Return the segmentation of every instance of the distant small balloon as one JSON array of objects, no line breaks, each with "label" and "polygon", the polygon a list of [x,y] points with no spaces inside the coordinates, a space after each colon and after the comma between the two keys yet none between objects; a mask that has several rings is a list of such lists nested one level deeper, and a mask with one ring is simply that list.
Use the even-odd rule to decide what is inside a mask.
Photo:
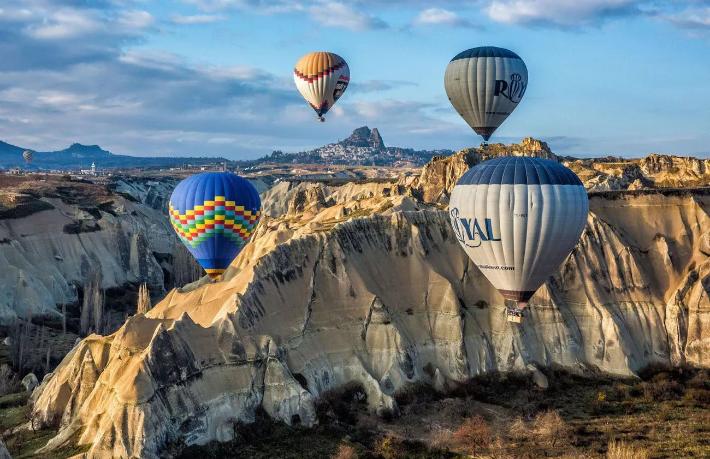
[{"label": "distant small balloon", "polygon": [[324,121],[323,115],[328,112],[345,91],[350,81],[349,67],[343,58],[331,52],[312,52],[302,57],[297,63],[294,70],[294,81],[299,92],[315,111],[319,120]]},{"label": "distant small balloon", "polygon": [[28,150],[25,150],[22,154],[24,161],[28,164],[30,164],[31,163],[33,159],[33,155],[32,151]]},{"label": "distant small balloon", "polygon": [[171,195],[169,205],[169,218],[174,229],[183,243],[210,277],[218,278],[226,269],[248,242],[260,218],[261,203],[257,190],[245,179],[230,172],[208,172],[190,176],[179,183]]},{"label": "distant small balloon", "polygon": [[528,75],[526,65],[516,53],[503,48],[488,46],[466,50],[454,57],[448,65],[445,74],[445,89],[451,103],[459,114],[477,134],[487,141],[518,105],[525,93],[528,83]]}]

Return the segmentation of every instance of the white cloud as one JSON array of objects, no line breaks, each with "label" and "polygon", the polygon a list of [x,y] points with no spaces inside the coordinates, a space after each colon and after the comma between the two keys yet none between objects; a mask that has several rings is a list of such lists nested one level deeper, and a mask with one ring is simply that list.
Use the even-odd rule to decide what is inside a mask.
[{"label": "white cloud", "polygon": [[94,32],[101,28],[101,23],[93,14],[72,9],[62,9],[53,13],[42,21],[42,23],[30,28],[30,32],[34,37],[42,39],[58,39],[69,38],[89,34]]},{"label": "white cloud", "polygon": [[185,25],[206,24],[218,22],[226,20],[227,18],[226,16],[217,14],[207,14],[185,15],[180,15],[176,14],[176,15],[171,16],[171,21],[176,24]]},{"label": "white cloud", "polygon": [[489,5],[486,10],[490,18],[498,22],[514,24],[534,24],[553,25],[566,27],[595,24],[609,17],[639,12],[639,2],[631,0],[493,0]]},{"label": "white cloud", "polygon": [[703,8],[689,8],[680,12],[666,15],[661,17],[669,21],[678,27],[690,29],[710,30],[710,7]]},{"label": "white cloud", "polygon": [[387,28],[387,24],[380,19],[362,12],[358,11],[343,3],[335,1],[324,1],[310,7],[308,10],[310,16],[317,22],[325,26],[330,27],[343,28],[356,31]]},{"label": "white cloud", "polygon": [[149,12],[141,10],[128,10],[126,11],[121,11],[116,22],[121,26],[130,29],[143,29],[151,26],[154,22],[154,18]]},{"label": "white cloud", "polygon": [[304,9],[302,2],[293,0],[182,0],[186,3],[191,4],[203,11],[209,12],[224,11],[232,9],[253,11],[262,14],[275,14],[296,11],[300,11]]},{"label": "white cloud", "polygon": [[472,27],[472,24],[452,11],[441,8],[429,8],[420,12],[413,22],[414,25],[442,25],[458,27]]}]

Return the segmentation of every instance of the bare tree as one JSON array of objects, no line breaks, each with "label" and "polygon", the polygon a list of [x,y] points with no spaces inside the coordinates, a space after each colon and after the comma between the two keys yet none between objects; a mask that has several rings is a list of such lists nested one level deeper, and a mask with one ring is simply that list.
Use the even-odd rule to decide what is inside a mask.
[{"label": "bare tree", "polygon": [[20,387],[20,382],[18,376],[12,369],[9,365],[3,363],[0,367],[0,396],[19,391]]},{"label": "bare tree", "polygon": [[146,283],[142,283],[139,288],[138,292],[137,305],[137,313],[146,314],[152,307],[150,293]]},{"label": "bare tree", "polygon": [[100,270],[94,270],[84,285],[82,305],[80,315],[80,330],[82,334],[86,335],[92,332],[101,333],[104,327],[104,320],[105,296],[101,286],[101,274]]},{"label": "bare tree", "polygon": [[49,373],[50,369],[51,349],[51,348],[49,345],[47,348],[46,355],[45,368],[44,373],[45,375]]}]

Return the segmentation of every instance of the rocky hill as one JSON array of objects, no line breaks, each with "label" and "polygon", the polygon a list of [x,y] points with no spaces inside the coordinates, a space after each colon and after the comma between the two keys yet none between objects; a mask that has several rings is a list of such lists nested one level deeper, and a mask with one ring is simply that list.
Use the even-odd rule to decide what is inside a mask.
[{"label": "rocky hill", "polygon": [[[444,392],[476,375],[494,371],[519,370],[525,372],[553,364],[577,373],[592,369],[619,375],[631,375],[650,364],[710,366],[710,347],[708,285],[710,281],[710,194],[706,189],[621,191],[591,194],[588,225],[571,255],[533,298],[523,325],[518,327],[506,321],[501,297],[459,248],[441,204],[451,184],[473,162],[480,160],[476,151],[434,161],[421,175],[395,185],[351,184],[339,187],[316,184],[279,184],[270,197],[287,203],[265,203],[266,213],[251,244],[241,253],[219,283],[205,279],[172,291],[148,313],[133,316],[115,333],[108,336],[93,335],[80,342],[33,395],[33,425],[59,425],[59,434],[44,448],[45,452],[75,438],[89,447],[89,457],[156,457],[167,442],[194,444],[233,439],[236,425],[253,421],[258,410],[288,424],[313,425],[316,421],[315,400],[325,392],[353,381],[363,386],[370,409],[383,413],[398,409],[394,394],[412,382],[424,382]],[[521,153],[551,154],[541,148],[510,148]],[[659,178],[669,166],[661,165],[646,173]]]},{"label": "rocky hill", "polygon": [[351,136],[337,143],[346,147],[369,147],[375,150],[380,150],[385,149],[385,144],[377,128],[370,130],[367,126],[363,126],[354,130]]},{"label": "rocky hill", "polygon": [[364,165],[393,166],[402,166],[423,165],[434,156],[451,154],[451,150],[415,150],[410,148],[386,147],[382,137],[377,128],[371,130],[367,125],[354,130],[348,138],[308,151],[296,153],[285,153],[281,151],[275,151],[270,155],[262,158],[257,162],[265,162],[315,164]]}]

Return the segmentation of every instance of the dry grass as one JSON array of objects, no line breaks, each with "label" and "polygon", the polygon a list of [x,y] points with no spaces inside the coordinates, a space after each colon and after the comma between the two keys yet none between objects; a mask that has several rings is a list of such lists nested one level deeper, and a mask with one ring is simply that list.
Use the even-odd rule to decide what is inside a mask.
[{"label": "dry grass", "polygon": [[528,438],[530,433],[528,425],[522,418],[523,417],[517,416],[511,423],[508,430],[508,436],[512,439],[516,441],[523,441]]},{"label": "dry grass", "polygon": [[337,451],[332,457],[332,459],[357,459],[358,457],[356,449],[352,446],[345,444],[340,444]]},{"label": "dry grass", "polygon": [[649,452],[644,448],[638,448],[621,441],[611,440],[608,445],[606,459],[648,459],[650,456]]},{"label": "dry grass", "polygon": [[549,444],[554,447],[558,440],[566,440],[572,431],[557,411],[549,410],[541,413],[537,414],[533,422],[532,431],[538,440]]},{"label": "dry grass", "polygon": [[449,429],[440,426],[436,426],[433,430],[430,441],[431,446],[438,449],[448,449],[451,445],[452,441],[453,431]]}]

